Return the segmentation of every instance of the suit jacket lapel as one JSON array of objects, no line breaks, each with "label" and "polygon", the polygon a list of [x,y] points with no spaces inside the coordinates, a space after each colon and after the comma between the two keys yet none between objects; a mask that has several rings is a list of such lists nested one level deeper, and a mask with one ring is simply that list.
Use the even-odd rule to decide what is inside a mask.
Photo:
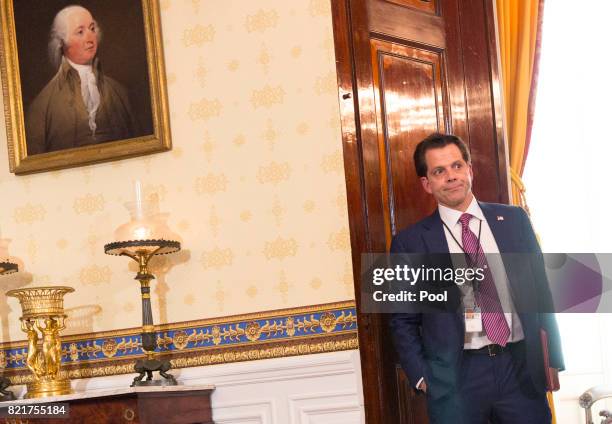
[{"label": "suit jacket lapel", "polygon": [[[453,265],[442,221],[437,208],[423,223],[425,230],[423,233],[423,240],[428,249],[427,253],[432,254],[431,257],[430,267],[444,269],[453,268]],[[464,334],[463,310],[461,306],[461,294],[457,285],[451,282],[448,287],[450,299],[459,301],[456,305],[450,304],[446,306],[457,310],[447,310],[447,312],[453,312],[454,320],[457,326],[457,330],[460,334]]]},{"label": "suit jacket lapel", "polygon": [[422,224],[426,230],[423,233],[423,240],[428,249],[428,253],[448,253],[449,249],[445,234],[444,233],[442,221],[437,208]]},{"label": "suit jacket lapel", "polygon": [[510,223],[510,217],[504,217],[503,215],[497,214],[493,205],[479,202],[481,208],[493,235],[500,252],[501,253],[515,252],[513,240],[514,240]]},{"label": "suit jacket lapel", "polygon": [[437,268],[453,268],[451,257],[449,252],[449,248],[442,222],[437,207],[435,212],[426,219],[423,223],[425,230],[423,233],[423,239],[427,249],[426,253],[431,254],[430,259],[430,266]]},{"label": "suit jacket lapel", "polygon": [[524,265],[523,258],[517,245],[517,235],[512,232],[519,230],[513,224],[512,217],[498,213],[494,205],[478,202],[494,237],[502,258],[508,280],[511,293],[515,306],[524,304],[525,300],[521,298],[521,293],[529,293],[529,290],[522,290],[520,286],[523,279],[520,275],[520,270]]}]

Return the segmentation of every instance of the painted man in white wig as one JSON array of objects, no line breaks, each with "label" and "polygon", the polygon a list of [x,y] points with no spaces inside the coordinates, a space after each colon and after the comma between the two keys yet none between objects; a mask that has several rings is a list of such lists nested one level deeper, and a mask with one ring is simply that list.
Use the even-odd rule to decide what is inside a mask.
[{"label": "painted man in white wig", "polygon": [[26,134],[28,155],[50,152],[134,137],[136,124],[132,114],[126,91],[122,85],[102,73],[97,51],[101,38],[100,28],[88,10],[80,6],[73,5],[63,9],[55,16],[50,34],[49,53],[52,64],[58,69],[57,73],[32,102],[26,116]]}]

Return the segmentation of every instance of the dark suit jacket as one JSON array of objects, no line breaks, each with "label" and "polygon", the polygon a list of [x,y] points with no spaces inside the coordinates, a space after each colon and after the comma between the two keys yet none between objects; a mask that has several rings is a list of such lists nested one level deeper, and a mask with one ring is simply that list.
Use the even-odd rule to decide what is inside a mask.
[{"label": "dark suit jacket", "polygon": [[[543,311],[553,311],[552,300],[539,245],[527,214],[520,207],[479,202],[501,253],[533,253],[521,257],[525,263],[511,265],[504,256],[504,262],[514,304],[518,312],[524,333],[526,364],[535,389],[539,391],[546,390],[540,334],[541,327],[547,331],[549,338],[549,354],[551,366],[562,370],[564,366],[558,329],[554,315]],[[427,383],[429,396],[435,399],[453,391],[457,386],[464,345],[465,323],[462,313],[442,312],[438,313],[415,313],[393,314],[390,323],[396,348],[402,366],[413,386],[423,376]],[[392,240],[391,253],[448,253],[449,249],[438,209],[433,214],[396,235]],[[449,254],[448,264],[452,266]],[[502,216],[504,220],[498,220],[498,216]]]}]

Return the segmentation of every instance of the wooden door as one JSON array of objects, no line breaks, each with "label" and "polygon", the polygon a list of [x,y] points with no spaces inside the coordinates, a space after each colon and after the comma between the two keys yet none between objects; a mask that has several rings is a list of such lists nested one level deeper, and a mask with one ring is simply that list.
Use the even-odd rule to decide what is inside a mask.
[{"label": "wooden door", "polygon": [[[422,191],[413,166],[412,155],[417,142],[433,131],[454,133],[468,143],[473,157],[475,194],[480,200],[508,203],[509,182],[503,133],[492,0],[332,0],[343,144],[357,305],[360,306],[360,254],[366,252],[383,252],[388,250],[393,235],[431,213],[436,203]],[[384,315],[360,314],[358,323],[367,422],[379,424],[406,423],[427,423],[424,397],[415,392],[397,362]]]}]

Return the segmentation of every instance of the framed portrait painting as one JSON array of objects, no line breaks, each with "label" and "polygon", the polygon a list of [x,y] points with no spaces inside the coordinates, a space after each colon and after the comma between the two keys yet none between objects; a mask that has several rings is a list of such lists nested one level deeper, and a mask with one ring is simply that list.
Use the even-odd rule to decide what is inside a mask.
[{"label": "framed portrait painting", "polygon": [[170,150],[171,144],[158,0],[0,0],[2,32],[0,66],[2,75],[10,170],[17,175],[71,167]]}]

